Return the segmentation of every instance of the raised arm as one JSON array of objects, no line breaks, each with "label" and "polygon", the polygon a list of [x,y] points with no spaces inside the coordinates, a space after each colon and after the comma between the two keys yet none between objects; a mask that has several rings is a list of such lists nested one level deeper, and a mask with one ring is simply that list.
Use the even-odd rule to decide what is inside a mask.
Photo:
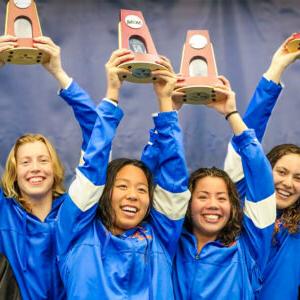
[{"label": "raised arm", "polygon": [[171,95],[175,84],[177,80],[176,76],[168,59],[162,57],[159,63],[163,64],[167,69],[163,71],[153,71],[151,74],[157,78],[154,84],[154,89],[158,99],[160,113],[154,116],[154,122],[157,133],[155,133],[154,139],[155,147],[151,148],[156,152],[153,153],[149,147],[147,155],[151,164],[157,167],[152,170],[157,184],[154,193],[154,203],[153,208],[150,213],[151,217],[151,223],[156,231],[161,241],[162,241],[171,257],[173,257],[180,234],[190,195],[187,185],[188,181],[188,173],[184,153],[181,130],[179,126],[177,112],[173,111]]},{"label": "raised arm", "polygon": [[248,128],[240,116],[236,109],[235,102],[235,96],[231,89],[228,81],[223,78],[225,85],[228,89],[227,103],[214,103],[210,105],[226,117],[233,131],[234,135],[233,139],[236,145],[238,153],[241,157],[243,170],[245,178],[246,189],[244,203],[244,230],[240,238],[243,242],[241,244],[245,246],[257,263],[258,271],[262,273],[268,259],[276,214],[275,192],[271,166],[263,151],[261,145],[255,135],[255,131]]},{"label": "raised arm", "polygon": [[[277,50],[274,54],[270,66],[259,83],[249,104],[243,119],[247,126],[254,129],[257,137],[260,142],[262,141],[270,116],[282,89],[280,84],[281,78],[285,70],[291,64],[299,57],[300,51],[289,53],[286,48],[286,45],[292,37],[289,37]],[[231,178],[237,185],[240,194],[243,198],[245,195],[245,185],[244,176],[239,155],[237,155],[236,146],[233,140],[229,143],[224,168]]]},{"label": "raised arm", "polygon": [[[57,227],[57,241],[58,253],[61,255],[67,252],[72,245],[73,240],[80,237],[80,233],[86,229],[91,223],[94,220],[99,200],[103,190],[106,179],[106,173],[111,145],[113,139],[118,125],[123,115],[122,111],[118,106],[118,91],[121,85],[119,78],[120,70],[117,66],[120,65],[119,52],[115,51],[109,60],[106,65],[107,81],[107,91],[106,98],[99,105],[96,109],[97,119],[83,159],[84,163],[76,169],[76,177],[69,189],[69,195],[61,207],[58,218]],[[112,97],[112,93],[117,97],[113,99],[107,99],[108,97]]]}]

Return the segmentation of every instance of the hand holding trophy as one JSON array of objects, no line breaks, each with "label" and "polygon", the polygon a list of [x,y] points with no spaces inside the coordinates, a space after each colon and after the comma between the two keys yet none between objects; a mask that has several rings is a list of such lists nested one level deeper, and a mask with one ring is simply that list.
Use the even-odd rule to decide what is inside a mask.
[{"label": "hand holding trophy", "polygon": [[36,5],[34,0],[8,0],[6,11],[6,15],[5,36],[11,36],[16,38],[16,45],[12,48],[0,52],[0,62],[16,64],[30,64],[43,63],[49,60],[49,56],[44,52],[33,47],[33,39],[42,35],[42,33],[38,16]]}]

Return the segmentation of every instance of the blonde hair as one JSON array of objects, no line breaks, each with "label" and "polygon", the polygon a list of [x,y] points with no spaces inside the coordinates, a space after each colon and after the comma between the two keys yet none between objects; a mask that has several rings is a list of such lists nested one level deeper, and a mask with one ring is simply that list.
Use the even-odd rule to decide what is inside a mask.
[{"label": "blonde hair", "polygon": [[30,203],[22,199],[21,195],[17,181],[17,152],[20,146],[29,143],[37,142],[38,141],[43,143],[47,148],[49,152],[53,168],[54,178],[53,188],[52,191],[53,199],[63,194],[65,191],[63,183],[64,179],[64,168],[54,147],[51,143],[47,138],[40,134],[26,134],[19,137],[16,141],[10,152],[6,161],[4,172],[2,178],[2,185],[3,191],[6,197],[13,198],[17,199],[23,206],[26,210],[31,211]]}]

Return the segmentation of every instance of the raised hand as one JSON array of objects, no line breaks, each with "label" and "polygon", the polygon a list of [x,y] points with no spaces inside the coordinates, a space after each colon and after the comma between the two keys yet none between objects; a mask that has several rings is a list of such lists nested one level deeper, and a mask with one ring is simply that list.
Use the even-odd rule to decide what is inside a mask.
[{"label": "raised hand", "polygon": [[67,75],[62,66],[61,57],[61,50],[59,46],[55,44],[51,38],[43,36],[40,37],[38,37],[34,38],[34,42],[33,46],[38,49],[43,51],[49,55],[50,56],[49,60],[42,64],[42,65],[59,83],[62,88],[66,88],[72,79]]},{"label": "raised hand", "polygon": [[107,87],[106,98],[118,101],[119,95],[119,90],[121,86],[123,81],[126,76],[130,75],[130,72],[124,68],[120,68],[119,65],[127,61],[133,60],[134,59],[134,55],[133,54],[130,50],[126,49],[118,49],[113,52],[110,58],[106,64],[105,65],[107,80]]},{"label": "raised hand", "polygon": [[[0,36],[0,53],[7,50],[12,49],[17,45],[17,38],[13,36],[7,35],[2,35],[4,36]],[[5,63],[4,61],[0,59],[0,67],[2,67]]]},{"label": "raised hand", "polygon": [[291,36],[283,42],[273,55],[271,64],[265,74],[264,74],[267,79],[274,81],[274,82],[279,83],[281,79],[281,77],[286,68],[291,64],[298,58],[300,58],[300,50],[293,52],[290,53],[287,49],[287,45],[290,40],[294,38],[291,34]]},{"label": "raised hand", "polygon": [[173,68],[169,59],[163,56],[160,56],[160,60],[156,62],[166,67],[166,69],[164,70],[158,70],[152,71],[152,77],[156,79],[153,82],[153,84],[154,90],[158,98],[160,109],[160,111],[172,111],[173,109],[172,98],[172,93],[174,89],[175,85],[177,81],[177,77],[173,70]]},{"label": "raised hand", "polygon": [[214,109],[221,114],[225,116],[231,112],[236,110],[236,106],[235,93],[231,88],[229,80],[223,76],[218,76],[218,78],[225,84],[223,85],[218,85],[214,87],[215,92],[220,92],[224,94],[226,94],[227,97],[222,101],[215,101],[208,104],[206,105],[209,107]]}]

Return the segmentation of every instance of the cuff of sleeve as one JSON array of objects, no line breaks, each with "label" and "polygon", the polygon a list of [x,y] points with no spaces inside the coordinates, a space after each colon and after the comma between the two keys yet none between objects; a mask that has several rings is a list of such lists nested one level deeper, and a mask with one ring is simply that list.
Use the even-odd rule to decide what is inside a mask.
[{"label": "cuff of sleeve", "polygon": [[72,77],[70,80],[70,81],[67,86],[63,89],[58,90],[57,93],[59,95],[61,95],[66,92],[72,89],[70,88],[74,86],[74,81]]},{"label": "cuff of sleeve", "polygon": [[268,80],[263,74],[263,76],[260,81],[259,84],[260,85],[264,88],[263,89],[267,91],[268,93],[276,95],[279,94],[284,86],[280,83],[278,84],[271,80]]},{"label": "cuff of sleeve", "polygon": [[235,145],[236,146],[238,151],[253,142],[258,142],[255,132],[253,129],[248,129],[244,131],[244,132],[237,136],[233,136],[232,140]]},{"label": "cuff of sleeve", "polygon": [[118,103],[117,102],[112,100],[108,98],[102,98],[104,99],[102,100],[110,103],[117,107],[118,105]]},{"label": "cuff of sleeve", "polygon": [[99,114],[99,110],[103,111],[107,113],[112,113],[114,114],[116,118],[121,119],[123,116],[123,112],[121,108],[110,101],[101,101],[97,107],[96,109]]},{"label": "cuff of sleeve", "polygon": [[156,128],[158,129],[167,124],[168,125],[171,123],[178,122],[178,115],[177,111],[171,111],[169,112],[161,112],[154,116],[153,117],[154,123]]}]

